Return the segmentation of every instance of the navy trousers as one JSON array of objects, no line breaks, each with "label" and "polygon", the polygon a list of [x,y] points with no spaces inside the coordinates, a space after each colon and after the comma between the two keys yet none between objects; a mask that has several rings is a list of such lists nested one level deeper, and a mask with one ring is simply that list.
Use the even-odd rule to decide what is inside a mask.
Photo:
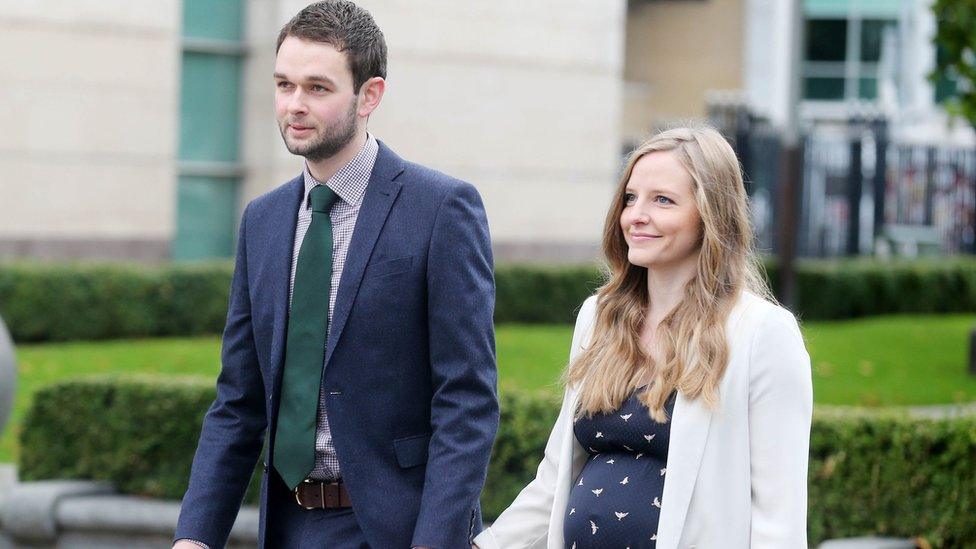
[{"label": "navy trousers", "polygon": [[370,549],[357,521],[353,509],[318,509],[306,510],[298,505],[292,492],[287,487],[276,472],[270,470],[268,496],[267,547],[277,549]]}]

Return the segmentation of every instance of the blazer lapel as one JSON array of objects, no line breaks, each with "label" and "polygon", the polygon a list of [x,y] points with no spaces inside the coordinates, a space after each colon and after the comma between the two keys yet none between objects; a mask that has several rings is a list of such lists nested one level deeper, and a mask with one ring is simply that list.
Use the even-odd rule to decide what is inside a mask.
[{"label": "blazer lapel", "polygon": [[328,364],[347,320],[359,289],[364,271],[378,237],[401,187],[395,179],[404,169],[403,161],[380,141],[379,148],[372,173],[360,208],[341,277],[332,317],[327,347],[325,364]]},{"label": "blazer lapel", "polygon": [[712,413],[699,401],[690,401],[678,390],[672,421],[666,473],[656,546],[660,549],[677,549],[698,474],[711,423]]},{"label": "blazer lapel", "polygon": [[277,393],[277,385],[279,381],[279,374],[283,365],[289,304],[289,292],[292,264],[292,258],[299,205],[304,193],[304,178],[300,176],[287,183],[287,190],[272,207],[267,222],[273,226],[268,241],[267,283],[271,285],[271,298],[273,309],[273,330],[271,344],[271,370],[275,384],[273,395]]},{"label": "blazer lapel", "polygon": [[[660,549],[677,549],[684,527],[691,499],[697,479],[714,413],[708,409],[703,400],[690,401],[678,390],[672,421],[664,489],[656,546]],[[742,324],[741,320],[749,303],[744,293],[739,296],[726,321],[726,335],[729,342],[735,339]],[[723,382],[720,386],[720,395],[725,394]]]}]

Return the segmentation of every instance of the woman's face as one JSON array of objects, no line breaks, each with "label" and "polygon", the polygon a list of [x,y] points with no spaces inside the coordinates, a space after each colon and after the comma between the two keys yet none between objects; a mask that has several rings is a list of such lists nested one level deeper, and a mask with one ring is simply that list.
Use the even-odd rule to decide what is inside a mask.
[{"label": "woman's face", "polygon": [[636,162],[626,186],[623,209],[620,218],[620,225],[629,248],[627,260],[634,265],[651,269],[681,267],[696,262],[702,235],[701,220],[693,192],[693,178],[670,150],[647,153]]}]

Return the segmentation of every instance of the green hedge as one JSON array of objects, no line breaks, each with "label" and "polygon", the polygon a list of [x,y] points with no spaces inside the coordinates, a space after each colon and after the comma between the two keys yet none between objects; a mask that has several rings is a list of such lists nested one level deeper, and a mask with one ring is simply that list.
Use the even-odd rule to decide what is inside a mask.
[{"label": "green hedge", "polygon": [[[181,499],[187,485],[191,462],[202,425],[203,417],[216,395],[213,382],[201,377],[155,376],[134,376],[120,379],[106,376],[93,376],[51,385],[36,391],[21,430],[18,470],[22,481],[57,478],[104,480],[113,482],[122,493],[170,499]],[[259,479],[257,467],[246,499],[253,504],[258,499]]]},{"label": "green hedge", "polygon": [[[45,264],[0,264],[0,312],[16,341],[22,342],[150,336],[216,334],[223,328],[232,268],[228,262],[200,264],[173,263],[165,266]],[[804,320],[853,318],[866,315],[896,313],[976,312],[976,259],[954,258],[937,261],[903,262],[881,262],[873,260],[807,261],[798,263],[796,310]],[[496,270],[496,322],[571,323],[580,303],[598,287],[603,276],[596,267],[557,267],[501,265]],[[778,278],[778,269],[771,262],[766,269],[774,285]]]},{"label": "green hedge", "polygon": [[[976,508],[976,418],[945,420],[919,420],[884,412],[819,407],[815,414],[810,453],[809,530],[811,544],[833,538],[875,534],[898,537],[921,536],[937,547],[976,547],[976,524],[971,511]],[[112,481],[124,492],[163,498],[180,498],[185,489],[202,418],[214,394],[212,381],[193,379],[134,378],[119,380],[92,378],[64,382],[38,391],[21,435],[20,472],[24,480],[55,478],[98,479]],[[527,393],[506,385],[501,392],[502,418],[483,499],[485,517],[494,518],[534,474],[559,404],[551,393]],[[256,482],[252,482],[247,501],[255,502]]]},{"label": "green hedge", "polygon": [[498,265],[496,269],[496,299],[495,316],[496,322],[550,323],[571,323],[575,321],[576,313],[584,300],[596,291],[604,278],[596,267],[565,266],[559,267],[516,265]]},{"label": "green hedge", "polygon": [[[797,276],[797,309],[805,319],[839,319],[881,314],[902,313],[976,312],[976,260],[969,258],[947,258],[936,261],[932,260],[887,263],[864,259],[837,261],[806,261],[798,263]],[[774,269],[770,269],[772,279],[778,274]]]},{"label": "green hedge", "polygon": [[820,408],[816,413],[811,437],[809,489],[809,531],[812,541],[873,533],[895,537],[921,537],[936,547],[976,547],[976,522],[973,511],[976,507],[976,417],[938,420],[911,419],[901,414],[845,408]]},{"label": "green hedge", "polygon": [[225,263],[173,264],[161,267],[133,265],[85,264],[0,264],[0,312],[16,342],[106,339],[110,338],[221,333],[225,321],[232,266]]}]

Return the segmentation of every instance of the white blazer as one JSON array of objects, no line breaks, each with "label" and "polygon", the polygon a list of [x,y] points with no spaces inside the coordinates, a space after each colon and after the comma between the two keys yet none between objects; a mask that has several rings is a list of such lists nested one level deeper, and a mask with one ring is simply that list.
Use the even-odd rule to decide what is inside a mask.
[{"label": "white blazer", "polygon": [[[662,549],[807,548],[806,533],[808,450],[813,405],[810,362],[795,317],[788,311],[749,292],[742,292],[729,316],[726,329],[730,350],[729,364],[721,382],[718,407],[711,412],[700,398],[689,402],[679,391],[674,408],[656,547]],[[480,549],[564,548],[563,525],[571,487],[586,462],[586,452],[576,440],[572,426],[577,394],[573,387],[565,391],[562,406],[534,480],[529,483],[496,521],[473,540]],[[595,295],[584,302],[577,319],[570,356],[574,358],[588,344],[595,321]]]}]

